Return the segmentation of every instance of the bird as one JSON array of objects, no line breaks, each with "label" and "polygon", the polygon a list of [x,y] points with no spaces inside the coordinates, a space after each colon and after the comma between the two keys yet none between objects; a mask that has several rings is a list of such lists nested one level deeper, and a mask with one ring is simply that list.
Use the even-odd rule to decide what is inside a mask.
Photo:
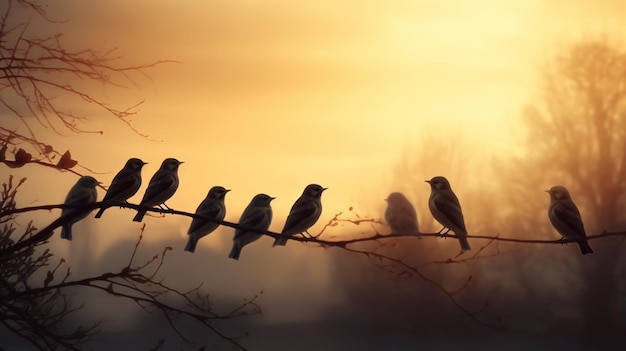
[{"label": "bird", "polygon": [[454,232],[460,243],[461,249],[465,251],[471,250],[470,246],[467,240],[467,231],[465,225],[461,207],[457,197],[452,190],[449,182],[444,176],[436,176],[431,179],[425,181],[431,185],[431,193],[429,199],[429,208],[434,218],[448,230],[444,234],[451,230]]},{"label": "bird", "polygon": [[[270,202],[275,199],[266,194],[256,194],[250,203],[245,209],[239,221],[239,224],[246,227],[266,231],[270,226],[272,218],[272,209],[270,205]],[[228,258],[238,260],[240,256],[242,248],[248,244],[257,240],[263,235],[259,233],[240,228],[236,228],[233,240],[233,246]]]},{"label": "bird", "polygon": [[[164,202],[173,196],[177,189],[179,184],[178,171],[179,166],[183,163],[174,158],[167,158],[162,163],[159,169],[152,177],[139,206],[146,207],[152,207],[157,205],[161,206],[162,205],[169,209]],[[136,222],[141,222],[146,212],[146,209],[141,209],[132,220]]]},{"label": "bird", "polygon": [[[197,208],[195,214],[221,221],[224,219],[226,212],[225,203],[224,205],[225,196],[230,190],[220,186],[214,186],[209,191],[206,197]],[[194,253],[198,240],[214,231],[220,224],[205,219],[195,218],[192,221],[187,233],[189,238],[184,250],[189,252]]]},{"label": "bird", "polygon": [[285,246],[289,238],[296,234],[304,233],[315,224],[319,218],[322,212],[321,195],[328,188],[324,188],[317,184],[308,184],[305,188],[301,196],[295,202],[290,211],[280,237],[275,240],[272,246]]},{"label": "bird", "polygon": [[584,227],[579,210],[571,198],[567,189],[562,186],[554,186],[545,191],[549,193],[551,201],[548,211],[548,216],[553,226],[562,236],[561,240],[566,239],[576,241],[580,248],[582,256],[594,252],[588,244]]},{"label": "bird", "polygon": [[384,218],[394,234],[415,234],[419,237],[421,237],[418,227],[418,223],[416,211],[414,207],[408,199],[401,192],[393,192],[385,199],[387,202],[387,209],[386,207]]},{"label": "bird", "polygon": [[[96,186],[100,184],[96,179],[90,176],[82,176],[70,190],[65,198],[64,205],[72,205],[76,206],[81,205],[88,205],[97,202],[97,193]],[[61,238],[69,240],[72,240],[72,225],[88,216],[92,209],[86,210],[81,207],[72,207],[62,209],[61,217],[65,222],[63,225],[61,232]]]},{"label": "bird", "polygon": [[[114,177],[102,201],[105,202],[126,202],[131,197],[136,194],[140,187],[142,182],[141,175],[141,170],[147,163],[138,158],[130,158],[125,165]],[[95,218],[100,218],[107,207],[103,207],[96,213]]]}]

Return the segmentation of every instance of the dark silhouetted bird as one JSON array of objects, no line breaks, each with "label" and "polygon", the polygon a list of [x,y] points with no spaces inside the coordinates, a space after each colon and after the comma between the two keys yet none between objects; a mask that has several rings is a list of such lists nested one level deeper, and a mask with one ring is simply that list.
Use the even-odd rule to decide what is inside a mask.
[{"label": "dark silhouetted bird", "polygon": [[[231,191],[220,186],[214,186],[209,191],[206,197],[197,208],[195,214],[221,221],[224,219],[226,212],[225,204],[224,202],[226,193]],[[203,237],[214,231],[220,224],[205,219],[195,218],[194,217],[188,230],[189,239],[184,251],[195,252],[196,246],[199,240]]]},{"label": "dark silhouetted bird", "polygon": [[567,189],[562,186],[555,186],[545,191],[549,193],[551,201],[548,211],[548,216],[554,228],[566,239],[573,240],[577,242],[583,255],[588,254],[593,252],[588,244],[585,231],[579,210],[573,202]]},{"label": "dark silhouetted bird", "polygon": [[437,176],[425,181],[431,185],[431,193],[429,199],[429,208],[434,218],[446,228],[453,231],[458,239],[462,250],[467,251],[471,249],[467,239],[467,232],[460,204],[457,197],[452,190],[448,181],[445,177]]},{"label": "dark silhouetted bird", "polygon": [[[266,231],[270,226],[272,218],[272,210],[270,203],[274,198],[264,194],[257,194],[243,212],[238,224],[246,227]],[[237,228],[233,240],[233,246],[228,258],[238,260],[240,256],[243,247],[259,239],[263,234],[243,229]]]},{"label": "dark silhouetted bird", "polygon": [[[158,171],[153,176],[150,181],[140,204],[140,206],[147,207],[152,207],[158,205],[163,205],[167,208],[165,202],[173,196],[177,189],[179,184],[178,171],[179,165],[183,163],[173,158],[167,158],[162,163]],[[141,222],[146,212],[146,210],[141,209],[132,220],[140,223]]]},{"label": "dark silhouetted bird", "polygon": [[296,201],[292,207],[288,216],[280,237],[275,240],[273,246],[285,246],[289,238],[296,234],[299,234],[305,232],[315,224],[319,218],[322,212],[321,195],[328,188],[324,188],[316,184],[309,184],[304,190],[301,196]]},{"label": "dark silhouetted bird", "polygon": [[[64,202],[65,205],[86,205],[94,203],[97,201],[97,193],[96,186],[100,184],[96,179],[90,176],[82,176],[70,190]],[[72,225],[88,216],[92,209],[87,210],[81,207],[74,207],[70,208],[66,208],[62,210],[61,217],[66,219],[66,221],[63,225],[61,233],[61,238],[69,240],[72,240]]]},{"label": "dark silhouetted bird", "polygon": [[[146,163],[137,158],[132,158],[127,161],[125,165],[114,177],[102,202],[126,202],[131,197],[136,194],[140,187],[142,182],[141,175],[141,170]],[[107,207],[103,207],[96,213],[95,218],[100,218]]]}]

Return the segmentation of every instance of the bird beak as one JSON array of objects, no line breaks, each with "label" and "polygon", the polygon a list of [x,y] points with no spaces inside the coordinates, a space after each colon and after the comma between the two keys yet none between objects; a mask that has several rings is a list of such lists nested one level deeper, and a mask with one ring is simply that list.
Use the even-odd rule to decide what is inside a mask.
[{"label": "bird beak", "polygon": [[178,163],[179,165],[184,163],[184,161],[179,161]]},{"label": "bird beak", "polygon": [[149,163],[145,162],[142,162],[143,165],[147,165]]},{"label": "bird beak", "polygon": [[429,180],[425,180],[425,182],[430,184],[432,182]]},{"label": "bird beak", "polygon": [[550,190],[544,190],[545,192],[550,193]]},{"label": "bird beak", "polygon": [[322,192],[328,189],[329,188],[322,188]]},{"label": "bird beak", "polygon": [[225,189],[225,192],[229,192],[232,190],[230,189]]}]

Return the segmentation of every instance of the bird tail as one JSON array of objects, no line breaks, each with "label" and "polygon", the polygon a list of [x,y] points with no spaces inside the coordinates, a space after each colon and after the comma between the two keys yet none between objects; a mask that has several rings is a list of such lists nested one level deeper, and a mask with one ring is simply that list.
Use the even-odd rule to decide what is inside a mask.
[{"label": "bird tail", "polygon": [[105,208],[100,208],[98,212],[96,213],[95,218],[100,218],[105,210]]},{"label": "bird tail", "polygon": [[275,241],[272,246],[272,247],[279,246],[285,246],[288,240],[286,236],[282,235],[278,238],[277,237]]},{"label": "bird tail", "polygon": [[69,224],[64,224],[61,231],[61,238],[63,239],[72,240],[72,226]]},{"label": "bird tail", "polygon": [[582,255],[587,255],[585,254],[593,253],[593,251],[586,241],[580,241],[582,242],[578,242]]},{"label": "bird tail", "polygon": [[194,253],[196,248],[197,242],[197,241],[193,236],[189,236],[189,239],[184,249],[184,250],[189,252]]},{"label": "bird tail", "polygon": [[133,219],[134,222],[140,222],[142,221],[144,216],[146,213],[146,211],[144,210],[139,210],[135,217]]},{"label": "bird tail", "polygon": [[229,258],[231,258],[235,260],[238,260],[241,252],[241,247],[236,243],[234,243],[231,251],[229,255]]},{"label": "bird tail", "polygon": [[467,251],[471,250],[471,248],[468,242],[466,237],[462,236],[459,236],[459,240],[461,248],[463,251]]}]

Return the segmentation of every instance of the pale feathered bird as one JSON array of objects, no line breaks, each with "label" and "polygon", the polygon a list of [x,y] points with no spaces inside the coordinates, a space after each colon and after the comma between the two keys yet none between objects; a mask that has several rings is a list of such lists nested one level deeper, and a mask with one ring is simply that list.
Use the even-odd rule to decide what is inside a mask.
[{"label": "pale feathered bird", "polygon": [[554,228],[566,239],[573,240],[578,244],[583,255],[588,254],[593,252],[588,244],[584,227],[579,210],[571,198],[567,189],[562,186],[555,186],[550,189],[545,191],[549,193],[551,201],[548,211],[548,216]]},{"label": "pale feathered bird", "polygon": [[[153,176],[150,181],[140,204],[140,206],[151,207],[158,205],[163,205],[168,208],[165,202],[173,196],[177,189],[179,184],[178,171],[179,165],[183,163],[173,158],[167,158],[162,163],[158,171]],[[141,222],[147,211],[142,209],[136,215],[132,221]]]},{"label": "pale feathered bird", "polygon": [[458,198],[452,190],[448,181],[445,177],[437,176],[425,181],[431,185],[431,193],[429,199],[429,208],[434,218],[447,229],[453,231],[458,239],[462,250],[467,251],[471,249],[467,239],[467,233],[461,208]]},{"label": "pale feathered bird", "polygon": [[[224,219],[226,213],[225,202],[225,196],[230,190],[220,186],[214,186],[209,191],[206,197],[197,208],[195,214],[221,221]],[[189,238],[184,250],[193,253],[199,240],[203,237],[209,234],[218,228],[219,224],[205,219],[193,218],[188,231]]]},{"label": "pale feathered bird", "polygon": [[[272,209],[269,203],[276,198],[263,194],[257,194],[243,212],[238,224],[250,228],[262,230],[266,231],[270,226],[272,218]],[[252,231],[248,231],[243,229],[237,228],[233,239],[233,246],[228,258],[238,260],[243,247],[259,239],[263,234]]]},{"label": "pale feathered bird", "polygon": [[421,235],[419,232],[417,214],[415,208],[407,198],[401,192],[392,192],[385,200],[387,203],[387,207],[384,215],[386,223],[388,224],[394,234],[414,234],[421,238]]},{"label": "pale feathered bird", "polygon": [[[131,197],[136,194],[142,184],[141,171],[144,165],[148,164],[137,158],[130,158],[125,165],[114,177],[102,201],[105,202],[126,202]],[[100,218],[107,207],[103,207],[96,213],[95,218]]]},{"label": "pale feathered bird", "polygon": [[[97,201],[97,193],[96,186],[100,184],[96,179],[90,176],[82,176],[70,190],[67,195],[64,202],[65,205],[86,205],[94,203]],[[66,208],[62,210],[61,217],[66,219],[61,231],[61,238],[69,240],[72,240],[72,225],[77,222],[85,218],[94,209],[86,210],[81,207],[73,207],[71,208]]]},{"label": "pale feathered bird", "polygon": [[280,237],[275,240],[273,246],[285,246],[289,238],[296,234],[299,234],[305,232],[315,224],[319,218],[322,212],[321,195],[328,188],[324,188],[316,184],[309,184],[304,190],[301,196],[296,201],[292,207],[288,216]]}]

